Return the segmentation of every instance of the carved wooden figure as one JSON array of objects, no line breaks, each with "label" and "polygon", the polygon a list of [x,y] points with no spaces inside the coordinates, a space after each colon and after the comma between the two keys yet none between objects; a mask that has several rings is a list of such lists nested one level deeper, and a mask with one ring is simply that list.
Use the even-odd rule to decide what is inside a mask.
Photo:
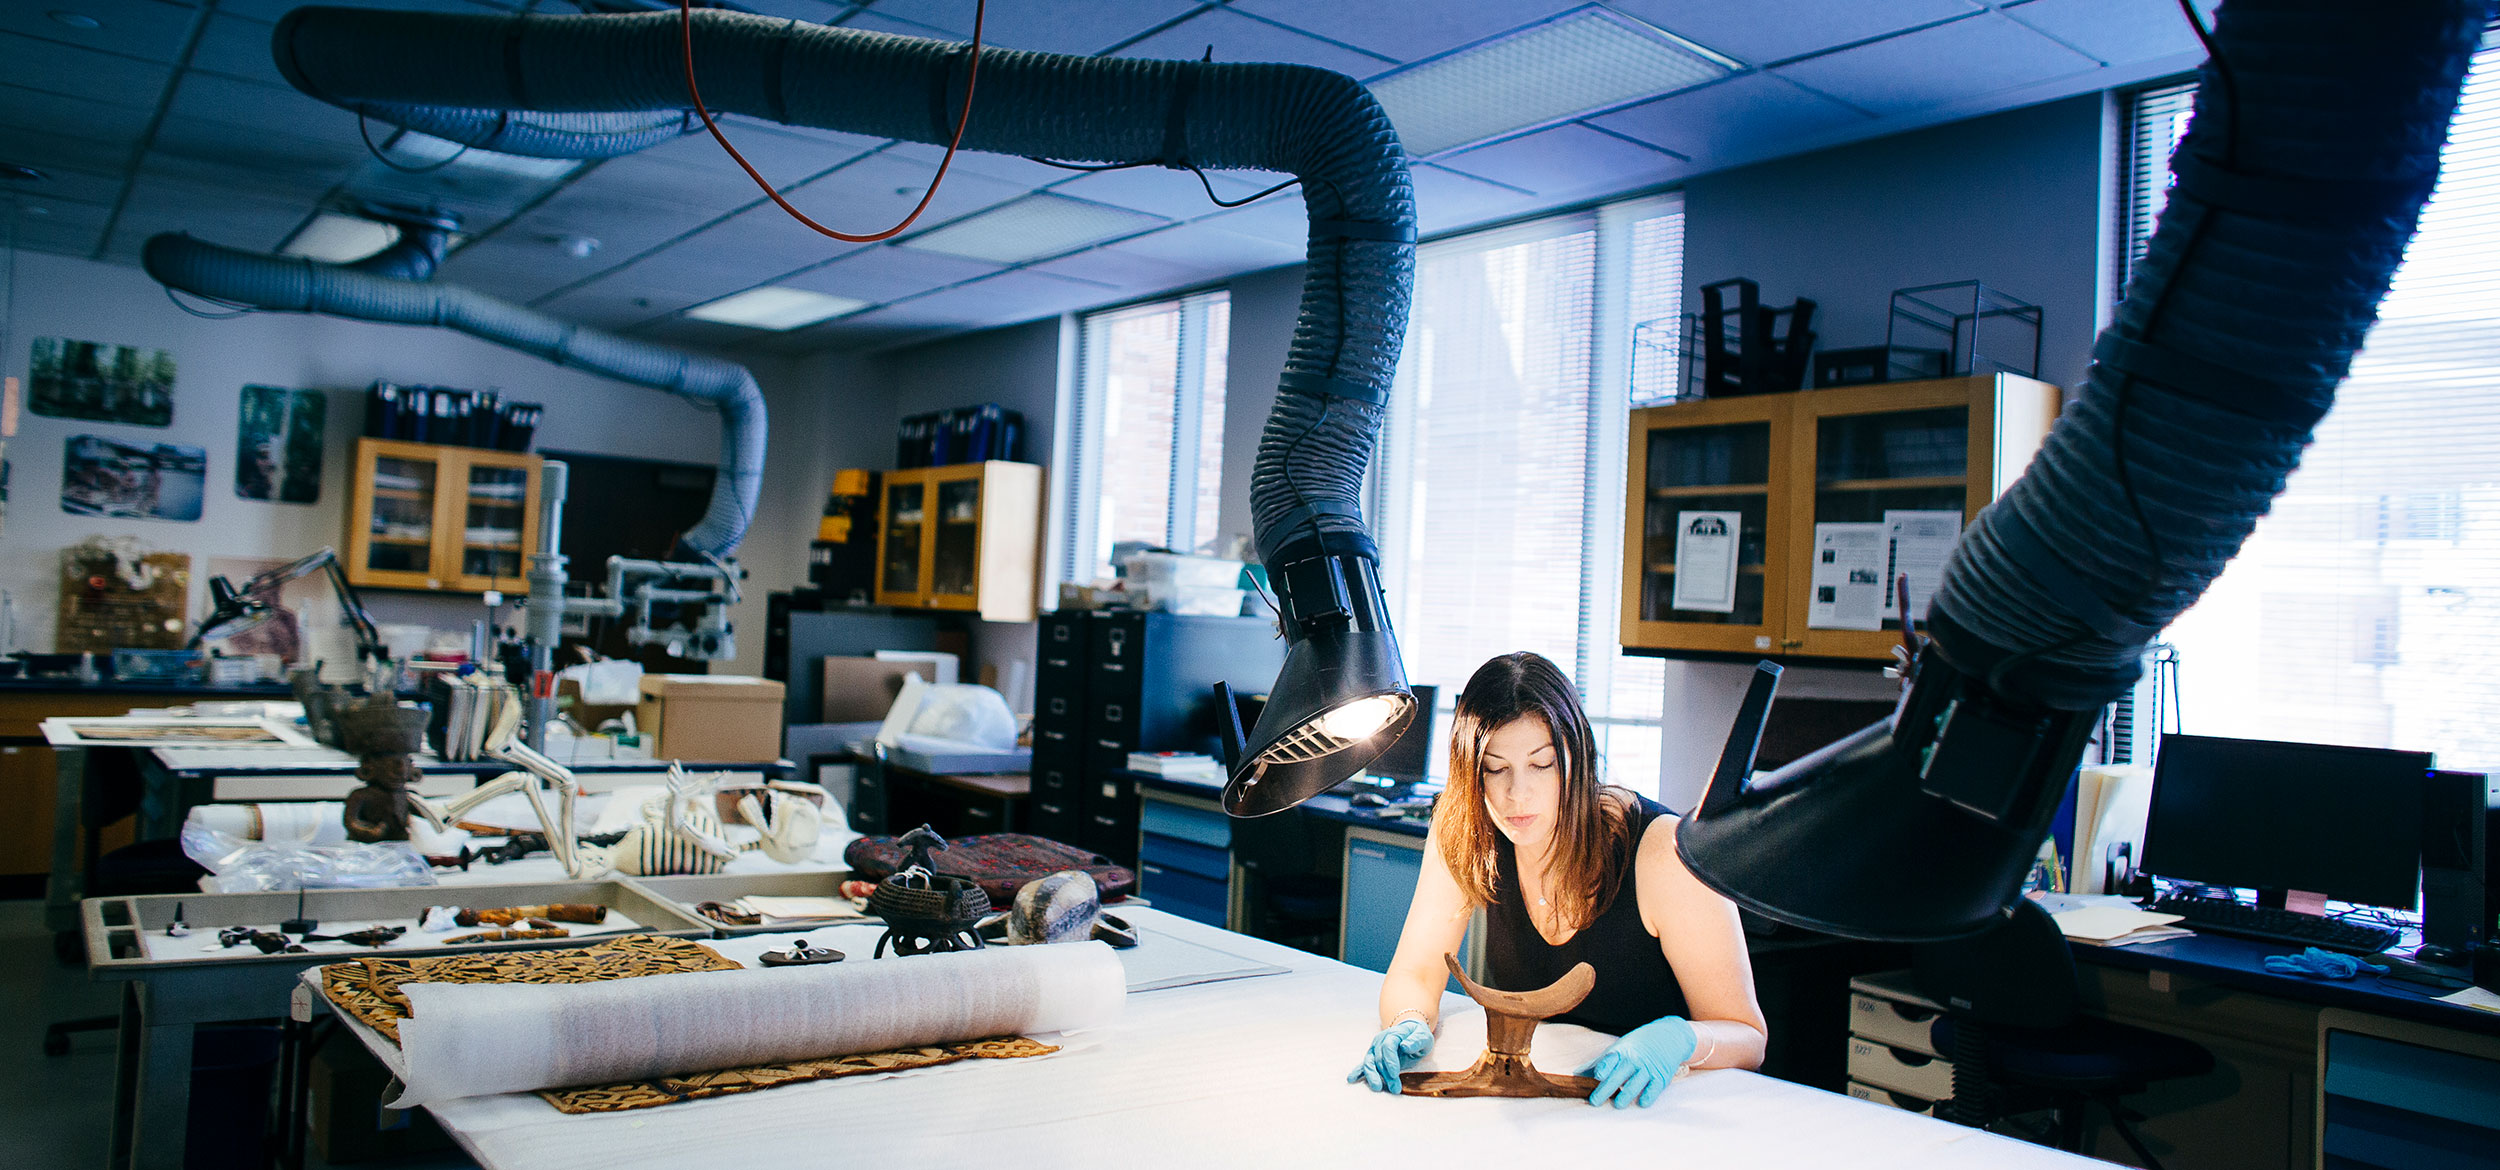
[{"label": "carved wooden figure", "polygon": [[1590,1077],[1552,1075],[1537,1070],[1529,1060],[1531,1041],[1538,1022],[1576,1007],[1594,989],[1594,971],[1588,963],[1579,963],[1547,988],[1525,992],[1504,992],[1486,988],[1469,979],[1455,955],[1445,955],[1445,963],[1464,989],[1486,1012],[1487,1051],[1465,1072],[1408,1072],[1401,1074],[1403,1095],[1450,1097],[1588,1097],[1598,1084]]}]

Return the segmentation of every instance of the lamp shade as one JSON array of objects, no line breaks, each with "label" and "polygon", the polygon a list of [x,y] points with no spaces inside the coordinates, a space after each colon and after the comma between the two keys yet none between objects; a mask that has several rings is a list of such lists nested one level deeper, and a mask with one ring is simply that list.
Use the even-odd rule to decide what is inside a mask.
[{"label": "lamp shade", "polygon": [[1385,628],[1365,630],[1341,627],[1318,632],[1292,645],[1246,746],[1233,760],[1223,799],[1226,812],[1239,817],[1261,816],[1290,809],[1356,773],[1396,742],[1415,716],[1416,703],[1407,686],[1393,632]]}]

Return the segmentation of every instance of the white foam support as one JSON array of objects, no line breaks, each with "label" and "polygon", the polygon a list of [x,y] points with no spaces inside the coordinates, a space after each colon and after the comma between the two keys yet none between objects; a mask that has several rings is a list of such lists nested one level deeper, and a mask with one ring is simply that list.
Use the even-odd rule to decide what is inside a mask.
[{"label": "white foam support", "polygon": [[1073,1031],[1116,1023],[1126,995],[1124,969],[1106,945],[1090,944],[1013,948],[819,966],[662,975],[585,984],[407,984],[410,1018],[400,1024],[404,1090],[391,1106],[407,1108],[460,1097],[615,1082],[1019,1033]]}]

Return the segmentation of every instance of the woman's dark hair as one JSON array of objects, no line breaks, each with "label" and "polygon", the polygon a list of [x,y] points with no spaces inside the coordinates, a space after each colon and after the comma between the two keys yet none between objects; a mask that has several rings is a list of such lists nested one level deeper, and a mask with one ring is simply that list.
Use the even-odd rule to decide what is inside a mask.
[{"label": "woman's dark hair", "polygon": [[1435,828],[1446,867],[1473,903],[1490,904],[1495,897],[1497,832],[1486,806],[1480,766],[1494,731],[1519,719],[1535,719],[1549,731],[1561,778],[1549,898],[1564,922],[1577,929],[1593,921],[1612,902],[1626,870],[1631,793],[1601,783],[1593,733],[1573,683],[1549,660],[1531,652],[1517,652],[1490,659],[1473,674],[1455,703],[1448,785],[1435,810]]}]

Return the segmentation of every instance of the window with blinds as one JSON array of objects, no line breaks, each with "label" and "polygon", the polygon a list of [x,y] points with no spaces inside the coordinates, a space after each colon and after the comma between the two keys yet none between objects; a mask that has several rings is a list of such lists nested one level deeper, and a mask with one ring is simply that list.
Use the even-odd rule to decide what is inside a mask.
[{"label": "window with blinds", "polygon": [[[2286,491],[2224,576],[2166,635],[2180,649],[2179,692],[2185,729],[2194,733],[2434,751],[2442,768],[2500,770],[2500,558],[2500,283],[2500,52],[2487,48],[2476,57],[2444,158],[2442,178],[2369,339]],[[2187,101],[2184,95],[2135,105],[2134,140],[2176,143]],[[2157,205],[2163,169],[2137,167],[2132,203]]]},{"label": "window with blinds", "polygon": [[1075,505],[1067,509],[1062,545],[1061,579],[1080,583],[1113,575],[1113,547],[1128,542],[1187,551],[1216,552],[1229,330],[1229,299],[1222,291],[1086,315],[1079,338],[1079,390],[1069,424],[1075,440],[1066,490]]},{"label": "window with blinds", "polygon": [[1414,307],[1371,484],[1387,591],[1411,680],[1441,688],[1433,771],[1445,768],[1449,707],[1473,670],[1495,655],[1523,649],[1541,653],[1574,677],[1596,721],[1611,780],[1655,794],[1664,673],[1653,659],[1625,659],[1615,644],[1625,429],[1636,370],[1674,358],[1675,330],[1641,332],[1643,347],[1657,334],[1669,348],[1663,356],[1634,345],[1635,324],[1680,313],[1682,222],[1679,200],[1646,200],[1428,244],[1419,252]]}]

